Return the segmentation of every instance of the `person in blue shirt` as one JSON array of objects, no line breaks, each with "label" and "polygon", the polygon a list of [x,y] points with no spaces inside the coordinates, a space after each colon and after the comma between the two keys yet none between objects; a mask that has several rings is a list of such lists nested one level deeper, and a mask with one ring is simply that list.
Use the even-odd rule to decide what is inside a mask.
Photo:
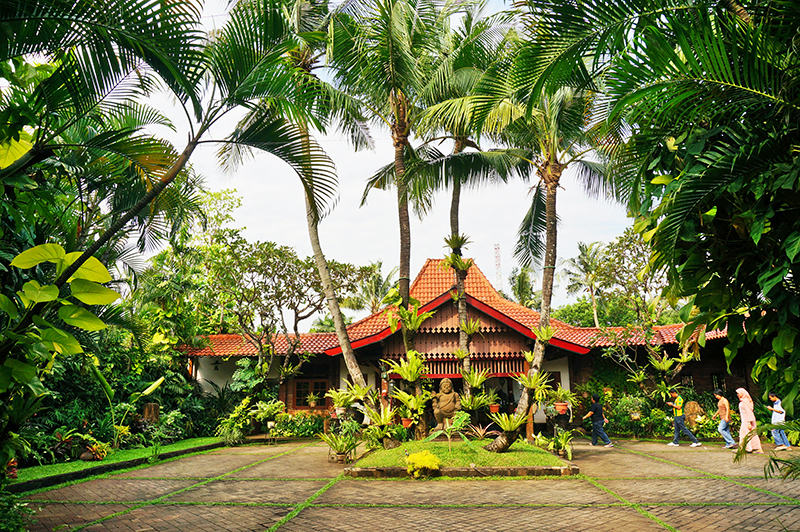
[{"label": "person in blue shirt", "polygon": [[597,446],[598,438],[604,442],[606,448],[614,447],[602,426],[608,421],[604,415],[602,406],[599,402],[600,398],[598,394],[592,394],[592,403],[588,413],[582,419],[586,419],[591,416],[592,424],[592,438],[591,445]]},{"label": "person in blue shirt", "polygon": [[[771,424],[776,425],[782,425],[785,421],[785,411],[781,405],[781,401],[776,394],[777,393],[771,391],[768,395],[769,399],[774,403],[772,407],[767,406],[766,408],[772,412]],[[775,451],[786,450],[791,450],[791,445],[784,430],[782,429],[772,429],[773,438],[776,445]]]}]

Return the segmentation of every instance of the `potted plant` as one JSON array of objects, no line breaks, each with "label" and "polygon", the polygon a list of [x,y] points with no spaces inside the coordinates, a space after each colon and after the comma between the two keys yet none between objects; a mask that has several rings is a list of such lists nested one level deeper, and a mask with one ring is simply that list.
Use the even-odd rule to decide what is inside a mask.
[{"label": "potted plant", "polygon": [[412,425],[413,421],[413,415],[407,406],[403,406],[398,409],[398,414],[401,418],[402,425],[404,428],[408,428]]},{"label": "potted plant", "polygon": [[475,411],[490,405],[487,395],[484,393],[480,393],[461,398],[461,403],[462,409],[470,411]]},{"label": "potted plant", "polygon": [[348,407],[352,405],[354,401],[354,397],[348,390],[342,389],[329,389],[324,396],[332,399],[334,410],[337,417],[343,415]]},{"label": "potted plant", "polygon": [[492,413],[498,413],[500,408],[499,397],[495,389],[492,388],[485,392],[486,400],[488,401],[491,414]]},{"label": "potted plant", "polygon": [[309,407],[313,408],[317,406],[317,402],[319,399],[319,395],[314,393],[310,393],[306,396],[306,400],[307,402]]},{"label": "potted plant", "polygon": [[285,405],[281,400],[274,399],[268,402],[264,401],[258,401],[251,413],[256,421],[259,422],[269,430],[274,429],[276,416],[284,411]]},{"label": "potted plant", "polygon": [[572,460],[572,447],[571,442],[573,438],[573,430],[564,430],[556,429],[556,432],[554,436],[550,441],[548,445],[548,450],[556,452],[560,456],[565,456],[568,460]]},{"label": "potted plant", "polygon": [[351,455],[358,445],[358,438],[352,434],[337,434],[333,433],[327,434],[322,433],[318,435],[322,441],[328,444],[338,463],[346,463],[352,459]]},{"label": "potted plant", "polygon": [[549,393],[549,397],[550,401],[556,409],[559,414],[566,414],[569,409],[573,407],[576,402],[577,397],[574,393],[559,386],[557,389],[553,390]]}]

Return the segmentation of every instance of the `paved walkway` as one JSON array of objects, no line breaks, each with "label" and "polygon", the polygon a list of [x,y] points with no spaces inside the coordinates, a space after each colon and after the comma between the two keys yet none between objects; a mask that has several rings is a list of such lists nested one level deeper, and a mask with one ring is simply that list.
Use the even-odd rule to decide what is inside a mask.
[{"label": "paved walkway", "polygon": [[584,440],[576,443],[574,461],[581,467],[581,477],[526,480],[448,480],[434,481],[345,479],[341,474],[343,466],[327,462],[327,447],[322,444],[290,444],[222,449],[26,496],[32,506],[40,510],[32,530],[141,531],[330,531],[439,530],[466,531],[501,529],[556,531],[762,531],[800,530],[800,482],[763,479],[764,456],[749,456],[745,464],[732,464],[732,453],[713,443],[699,448],[671,448],[661,443],[621,442],[613,449],[589,446]]}]

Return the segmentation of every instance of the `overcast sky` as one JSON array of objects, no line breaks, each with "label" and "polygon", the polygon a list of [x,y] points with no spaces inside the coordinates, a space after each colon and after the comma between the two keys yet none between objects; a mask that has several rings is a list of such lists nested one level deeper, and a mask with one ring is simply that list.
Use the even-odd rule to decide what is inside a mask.
[{"label": "overcast sky", "polygon": [[[320,238],[327,258],[362,265],[381,260],[386,273],[399,262],[399,233],[395,191],[372,191],[366,206],[359,207],[366,180],[380,167],[393,160],[393,146],[388,130],[374,129],[372,133],[376,146],[374,151],[354,152],[345,140],[335,137],[318,137],[318,141],[336,164],[339,180],[339,200],[334,210],[320,223]],[[213,190],[236,189],[243,200],[242,208],[235,213],[238,227],[246,226],[245,236],[252,241],[270,241],[293,246],[301,256],[312,255],[307,230],[302,189],[296,175],[281,160],[266,154],[260,154],[233,173],[225,173],[216,160],[216,146],[205,144],[194,153],[191,162],[196,171],[205,177],[207,187]],[[508,184],[466,190],[462,193],[460,230],[472,239],[464,254],[474,258],[477,265],[495,287],[507,290],[509,273],[516,264],[513,253],[518,227],[530,204],[529,185],[517,180]],[[577,181],[573,180],[568,171],[557,196],[557,211],[561,221],[558,231],[558,260],[577,256],[577,242],[609,241],[620,235],[630,223],[622,207],[601,199],[588,198]],[[449,192],[437,194],[433,211],[423,221],[412,216],[411,270],[413,279],[427,258],[442,258],[445,252],[443,239],[449,232]],[[158,104],[167,110],[180,129],[177,134],[159,133],[172,140],[180,151],[185,144],[186,134],[182,111],[172,107],[166,99]],[[212,0],[207,6],[204,21],[212,29],[223,24],[226,1],[217,3]],[[233,119],[219,125],[208,138],[221,138],[235,123]],[[554,308],[570,301],[563,289],[557,287],[553,302]],[[496,269],[495,245],[500,249],[500,271]],[[503,7],[501,0],[492,5]]]}]

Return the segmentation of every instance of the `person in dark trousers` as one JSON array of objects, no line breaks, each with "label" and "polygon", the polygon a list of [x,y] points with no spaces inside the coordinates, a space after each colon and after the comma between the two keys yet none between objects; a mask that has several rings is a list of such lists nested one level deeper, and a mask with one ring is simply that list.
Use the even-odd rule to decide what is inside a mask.
[{"label": "person in dark trousers", "polygon": [[605,447],[609,448],[614,446],[605,432],[603,426],[608,421],[603,414],[603,408],[599,401],[600,399],[599,394],[592,394],[592,403],[588,413],[582,419],[586,419],[591,416],[592,424],[592,438],[591,445],[596,446],[599,439],[603,441]]},{"label": "person in dark trousers", "polygon": [[673,408],[674,424],[674,434],[673,441],[667,444],[669,446],[679,446],[680,431],[688,436],[692,441],[691,447],[697,447],[702,445],[686,426],[685,423],[685,414],[683,410],[684,399],[678,394],[677,390],[673,389],[669,391],[672,401],[665,404]]}]

